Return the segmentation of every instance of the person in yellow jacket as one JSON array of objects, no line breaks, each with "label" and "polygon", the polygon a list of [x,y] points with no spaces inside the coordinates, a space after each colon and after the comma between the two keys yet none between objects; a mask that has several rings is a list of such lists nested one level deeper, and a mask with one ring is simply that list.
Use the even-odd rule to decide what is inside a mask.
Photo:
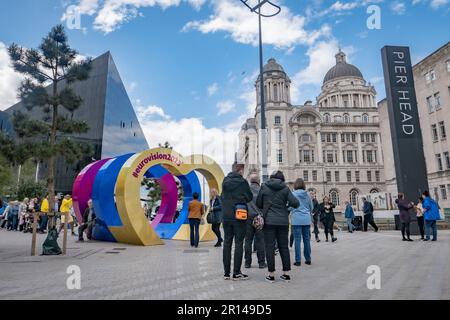
[{"label": "person in yellow jacket", "polygon": [[70,215],[71,208],[72,210],[73,203],[72,199],[70,195],[66,195],[62,201],[61,206],[59,211],[61,212],[61,222],[58,233],[59,231],[60,233],[63,228],[65,223],[66,223],[65,218],[67,212],[68,220],[67,224],[68,223],[70,227],[73,236],[75,236],[74,225],[74,220],[71,214]]},{"label": "person in yellow jacket", "polygon": [[43,234],[46,233],[48,223],[49,203],[48,199],[48,195],[42,200],[40,208],[39,227],[39,233]]}]

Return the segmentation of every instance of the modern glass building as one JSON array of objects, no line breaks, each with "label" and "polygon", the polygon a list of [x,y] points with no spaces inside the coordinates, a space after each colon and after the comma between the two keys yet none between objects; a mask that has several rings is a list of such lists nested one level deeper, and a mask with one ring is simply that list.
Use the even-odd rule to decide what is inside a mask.
[{"label": "modern glass building", "polygon": [[[55,191],[63,193],[71,193],[73,183],[76,176],[85,166],[94,161],[133,152],[138,152],[148,149],[148,144],[111,54],[107,52],[92,61],[92,70],[88,80],[75,83],[71,85],[74,90],[83,100],[81,107],[72,113],[60,110],[60,114],[79,120],[86,121],[90,130],[84,134],[72,135],[68,138],[78,141],[83,141],[90,144],[93,149],[93,155],[87,156],[74,164],[67,164],[63,158],[57,158]],[[25,106],[20,102],[5,111],[11,117],[15,111],[21,111],[36,119],[42,119],[46,116],[41,108],[37,107],[28,112]],[[45,181],[47,163],[43,162],[39,167],[38,177]]]}]

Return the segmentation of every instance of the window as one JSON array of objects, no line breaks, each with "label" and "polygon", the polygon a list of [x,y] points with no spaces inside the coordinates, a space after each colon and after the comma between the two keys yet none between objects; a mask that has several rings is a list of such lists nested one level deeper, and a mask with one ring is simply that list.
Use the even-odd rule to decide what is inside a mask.
[{"label": "window", "polygon": [[363,151],[363,155],[365,159],[364,159],[366,163],[375,163],[376,161],[376,156],[375,151],[371,150],[365,150],[367,151]]},{"label": "window", "polygon": [[312,154],[311,150],[303,150],[303,162],[308,163],[314,162],[312,160]]},{"label": "window", "polygon": [[440,193],[442,200],[446,200],[448,199],[446,187],[445,185],[441,185],[439,186],[440,190]]},{"label": "window", "polygon": [[427,102],[428,109],[430,113],[434,111],[434,106],[432,101],[432,97],[430,96],[426,98]]},{"label": "window", "polygon": [[352,180],[352,176],[351,171],[347,171],[346,176],[347,174],[347,182],[351,182]]},{"label": "window", "polygon": [[332,163],[337,162],[337,153],[335,151],[331,150],[326,150],[328,151],[324,151],[325,156],[324,157],[326,163]]},{"label": "window", "polygon": [[312,173],[312,177],[314,182],[317,182],[318,178],[318,173],[315,169]]},{"label": "window", "polygon": [[301,142],[304,143],[308,143],[312,141],[312,139],[310,135],[306,134],[304,135],[302,135],[301,138]]},{"label": "window", "polygon": [[360,172],[359,171],[355,171],[355,180],[356,182],[360,182]]},{"label": "window", "polygon": [[357,205],[357,201],[359,193],[357,190],[351,190],[350,193],[350,201],[351,205],[355,206]]},{"label": "window", "polygon": [[335,171],[335,182],[340,182],[340,172],[339,171]]},{"label": "window", "polygon": [[449,59],[446,63],[447,68],[447,72],[450,72],[450,61]]},{"label": "window", "polygon": [[446,166],[447,169],[450,170],[450,153],[448,152],[444,152],[444,155]]},{"label": "window", "polygon": [[442,171],[443,170],[443,166],[441,154],[436,154],[437,165],[438,167],[438,171]]},{"label": "window", "polygon": [[339,204],[339,193],[335,190],[331,190],[329,196],[330,194],[330,199],[332,203],[336,206],[340,205]]},{"label": "window", "polygon": [[325,115],[324,113],[324,121],[325,123],[329,123],[331,122],[331,118],[330,114],[326,113]]},{"label": "window", "polygon": [[436,79],[436,75],[434,70],[431,70],[430,73],[430,77],[431,81],[437,80]]},{"label": "window", "polygon": [[277,141],[280,143],[283,141],[282,132],[281,130],[277,130]]},{"label": "window", "polygon": [[273,88],[274,92],[274,101],[278,101],[279,100],[278,93],[278,87],[275,83],[274,85],[274,90]]},{"label": "window", "polygon": [[437,126],[438,125],[434,124],[431,126],[432,132],[432,134],[433,142],[437,142],[438,140],[438,133]]},{"label": "window", "polygon": [[362,123],[366,124],[369,123],[369,116],[367,114],[363,114],[362,117]]},{"label": "window", "polygon": [[372,182],[372,172],[371,171],[367,171],[367,180],[368,182]]},{"label": "window", "polygon": [[344,114],[343,119],[344,123],[348,124],[349,122],[350,124],[350,116],[348,114]]},{"label": "window", "polygon": [[326,171],[326,180],[327,182],[331,182],[332,181],[331,172],[332,171]]},{"label": "window", "polygon": [[440,109],[441,107],[441,100],[440,93],[438,92],[434,94],[435,106],[436,109]]},{"label": "window", "polygon": [[275,121],[274,119],[275,125],[281,125],[281,117],[279,116],[275,116]]},{"label": "window", "polygon": [[375,171],[376,182],[380,182],[381,180],[380,171]]},{"label": "window", "polygon": [[310,181],[309,180],[309,171],[305,170],[304,172],[303,170],[303,180],[306,182]]},{"label": "window", "polygon": [[426,83],[430,83],[431,81],[430,73],[429,72],[425,74],[425,79]]},{"label": "window", "polygon": [[346,153],[346,162],[350,163],[354,163],[355,158],[354,157],[355,151],[351,150],[347,150]]},{"label": "window", "polygon": [[279,163],[283,163],[283,152],[280,148],[280,150],[278,150],[277,155],[277,162]]},{"label": "window", "polygon": [[439,128],[441,139],[446,139],[446,130],[444,121],[440,121],[442,122],[439,122]]}]

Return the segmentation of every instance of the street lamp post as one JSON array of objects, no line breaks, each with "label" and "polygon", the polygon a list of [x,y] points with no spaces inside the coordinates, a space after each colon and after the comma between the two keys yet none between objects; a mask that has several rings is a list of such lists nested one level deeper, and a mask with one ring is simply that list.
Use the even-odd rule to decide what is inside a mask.
[{"label": "street lamp post", "polygon": [[[240,0],[243,4],[247,6],[252,12],[258,14],[259,32],[259,54],[260,76],[260,103],[261,125],[259,138],[261,171],[261,177],[262,182],[267,181],[269,176],[268,171],[267,138],[268,134],[265,113],[265,99],[264,80],[263,75],[264,71],[263,58],[262,26],[262,17],[273,17],[277,15],[281,12],[281,7],[275,4],[268,0],[258,0],[258,4],[255,6],[251,6],[248,4],[249,0]],[[270,5],[274,8],[275,12],[271,14],[264,14],[260,11],[264,5]]]}]

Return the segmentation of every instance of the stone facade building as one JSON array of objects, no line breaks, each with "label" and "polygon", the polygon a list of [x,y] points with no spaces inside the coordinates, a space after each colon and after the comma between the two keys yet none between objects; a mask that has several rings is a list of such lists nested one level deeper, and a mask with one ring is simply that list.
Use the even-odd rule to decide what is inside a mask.
[{"label": "stone facade building", "polygon": [[[373,86],[365,80],[360,70],[346,61],[346,55],[341,51],[336,56],[336,65],[325,75],[322,90],[315,104],[309,100],[301,106],[292,105],[290,91],[291,81],[281,65],[271,58],[265,66],[263,75],[265,89],[268,139],[269,173],[278,169],[284,171],[288,183],[292,183],[299,177],[305,180],[309,189],[314,190],[319,198],[327,194],[341,210],[345,200],[349,198],[355,206],[358,195],[385,191],[383,156],[381,140],[379,114],[376,102],[376,92]],[[255,118],[248,119],[239,133],[239,143],[238,160],[246,164],[246,175],[259,171],[259,153],[258,142],[260,123],[260,82],[256,81],[257,104]]]},{"label": "stone facade building", "polygon": [[[413,70],[419,114],[430,192],[447,215],[450,215],[450,42],[413,66]],[[393,155],[387,110],[387,100],[382,100],[379,104],[383,137],[383,148],[385,152],[385,171],[387,192],[397,193],[397,188],[393,163]]]}]

